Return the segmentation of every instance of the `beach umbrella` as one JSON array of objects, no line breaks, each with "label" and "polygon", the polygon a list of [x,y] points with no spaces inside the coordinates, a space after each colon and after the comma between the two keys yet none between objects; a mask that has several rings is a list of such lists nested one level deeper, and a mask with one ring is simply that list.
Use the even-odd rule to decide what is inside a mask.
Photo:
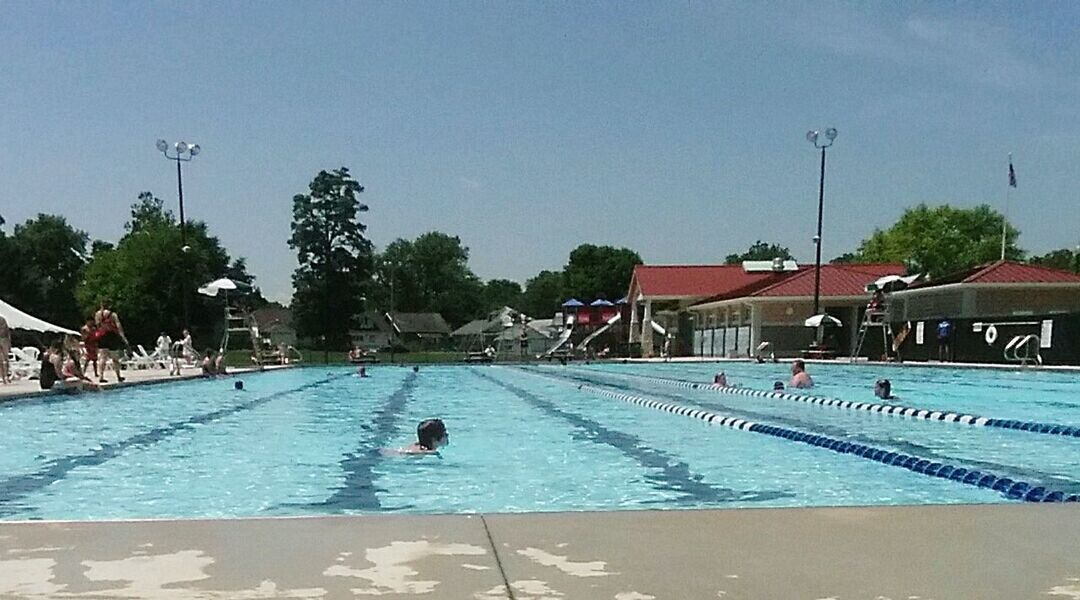
[{"label": "beach umbrella", "polygon": [[905,288],[921,276],[917,274],[909,276],[887,275],[879,278],[866,286],[866,291],[871,292],[877,290],[881,290],[887,292]]},{"label": "beach umbrella", "polygon": [[628,303],[628,298],[629,297],[625,296],[615,302],[616,305],[623,305]]},{"label": "beach umbrella", "polygon": [[593,307],[607,307],[614,306],[613,303],[605,299],[598,299],[589,304]]},{"label": "beach umbrella", "polygon": [[213,297],[217,296],[218,291],[223,291],[236,290],[241,284],[227,278],[221,278],[208,283],[198,288],[198,293]]},{"label": "beach umbrella", "polygon": [[824,314],[818,314],[820,315],[815,315],[805,320],[804,325],[807,327],[812,327],[835,326],[839,327],[843,325],[840,320],[830,315]]},{"label": "beach umbrella", "polygon": [[575,298],[571,298],[560,305],[565,308],[578,308],[583,307],[586,305]]}]

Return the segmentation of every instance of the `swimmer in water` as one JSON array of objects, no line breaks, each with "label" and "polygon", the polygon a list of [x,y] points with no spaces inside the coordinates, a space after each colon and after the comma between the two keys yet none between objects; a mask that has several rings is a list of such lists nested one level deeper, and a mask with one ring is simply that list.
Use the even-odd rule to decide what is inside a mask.
[{"label": "swimmer in water", "polygon": [[874,395],[880,399],[885,400],[897,399],[895,398],[897,397],[891,394],[891,382],[887,379],[880,379],[876,381],[874,388]]},{"label": "swimmer in water", "polygon": [[398,450],[399,454],[413,455],[434,454],[438,453],[438,448],[449,444],[449,436],[445,425],[441,419],[434,418],[422,421],[417,428],[417,442]]},{"label": "swimmer in water", "polygon": [[243,381],[239,380],[234,382],[234,390],[239,391],[243,391],[244,389],[244,385]]},{"label": "swimmer in water", "polygon": [[792,365],[791,370],[792,376],[788,387],[803,389],[814,387],[814,382],[806,370],[805,364],[803,360],[795,360]]},{"label": "swimmer in water", "polygon": [[358,368],[357,375],[359,377],[364,378],[368,377],[367,372],[366,374],[366,369],[363,365]]},{"label": "swimmer in water", "polygon": [[785,387],[783,382],[781,381],[775,381],[773,385],[773,391],[784,391]]},{"label": "swimmer in water", "polygon": [[728,387],[728,383],[725,372],[718,372],[714,377],[713,384],[723,387]]},{"label": "swimmer in water", "polygon": [[413,365],[412,370],[414,373],[418,373],[419,371],[419,366],[414,366]]}]

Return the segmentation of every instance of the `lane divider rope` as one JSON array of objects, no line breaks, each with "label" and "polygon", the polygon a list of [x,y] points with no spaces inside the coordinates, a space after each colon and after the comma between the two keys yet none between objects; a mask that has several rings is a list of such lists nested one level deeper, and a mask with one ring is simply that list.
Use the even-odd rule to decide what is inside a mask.
[{"label": "lane divider rope", "polygon": [[822,406],[861,411],[933,421],[952,422],[974,426],[991,427],[1070,437],[1080,437],[1080,426],[992,418],[983,416],[909,407],[893,404],[847,401],[841,399],[773,391],[767,391],[708,383],[699,383],[682,380],[636,374],[603,372],[575,369],[577,373],[587,373],[595,375],[634,378],[660,384],[691,389],[714,391],[729,394],[787,400]]},{"label": "lane divider rope", "polygon": [[723,415],[712,411],[694,408],[632,395],[585,383],[564,379],[555,375],[519,368],[521,372],[571,385],[577,385],[578,389],[631,404],[698,419],[712,425],[763,434],[820,447],[842,454],[850,454],[887,465],[903,468],[924,475],[941,478],[976,487],[992,489],[1011,499],[1029,502],[1080,502],[1080,494],[1068,494],[985,472],[933,461],[902,453],[889,451],[862,444],[852,443],[824,436]]}]

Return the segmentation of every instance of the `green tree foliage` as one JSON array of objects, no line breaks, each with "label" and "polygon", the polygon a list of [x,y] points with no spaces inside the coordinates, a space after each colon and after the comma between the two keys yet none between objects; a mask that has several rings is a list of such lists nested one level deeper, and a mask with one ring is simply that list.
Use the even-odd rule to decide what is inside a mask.
[{"label": "green tree foliage", "polygon": [[380,290],[378,297],[381,305],[403,312],[438,312],[454,327],[487,312],[484,294],[484,285],[468,266],[469,249],[462,244],[460,238],[439,232],[428,232],[412,240],[398,239],[391,243],[378,258],[377,277]]},{"label": "green tree foliage", "polygon": [[293,218],[289,246],[297,251],[299,267],[293,273],[294,294],[291,307],[299,335],[314,338],[324,337],[329,347],[342,347],[346,345],[353,320],[363,307],[363,298],[372,274],[372,245],[365,236],[366,226],[358,220],[359,214],[369,209],[359,201],[357,196],[365,190],[350,174],[346,167],[331,171],[320,171],[310,183],[308,193],[294,195],[293,200]]},{"label": "green tree foliage", "polygon": [[[854,256],[859,262],[903,262],[910,272],[926,273],[933,277],[939,277],[999,259],[1003,215],[985,204],[969,209],[956,208],[948,205],[930,207],[924,203],[906,210],[899,220],[887,230],[877,230],[861,243]],[[1020,232],[1009,224],[1007,228],[1006,259],[1021,260],[1025,253],[1015,244]]]},{"label": "green tree foliage", "polygon": [[23,310],[49,321],[70,327],[80,323],[80,310],[74,294],[83,272],[88,235],[70,226],[63,216],[41,214],[15,227],[10,239],[0,233],[0,277],[4,284],[3,298]]},{"label": "green tree foliage", "polygon": [[794,260],[794,256],[790,253],[789,249],[776,244],[766,243],[761,240],[758,240],[750,246],[748,250],[740,254],[729,254],[725,259],[725,264],[740,264],[745,261],[757,261],[772,260],[778,257],[784,260]]},{"label": "green tree foliage", "polygon": [[514,281],[503,279],[493,279],[485,282],[483,293],[485,308],[487,312],[506,306],[520,310],[523,292],[521,285]]},{"label": "green tree foliage", "polygon": [[221,300],[200,295],[194,292],[199,285],[226,275],[230,260],[217,238],[210,236],[205,222],[191,221],[187,222],[187,252],[183,252],[179,225],[170,211],[163,209],[163,201],[144,191],[132,207],[130,221],[125,224],[126,233],[114,247],[107,244],[95,244],[81,284],[75,292],[85,315],[90,314],[102,299],[109,300],[121,318],[131,343],[150,344],[162,330],[177,338],[183,326],[183,289],[186,278],[192,332],[198,344],[214,345],[222,324]]},{"label": "green tree foliage", "polygon": [[570,253],[569,260],[563,271],[563,291],[565,295],[575,297],[587,303],[590,299],[603,298],[613,301],[622,297],[627,293],[634,266],[642,263],[641,257],[633,250],[608,246],[597,246],[590,244],[581,244]]},{"label": "green tree foliage", "polygon": [[520,310],[535,318],[548,318],[558,311],[565,296],[563,289],[563,275],[561,271],[555,271],[543,270],[537,275],[527,281],[522,297]]},{"label": "green tree foliage", "polygon": [[1080,251],[1076,251],[1068,249],[1058,249],[1039,256],[1032,257],[1029,262],[1038,265],[1072,272],[1076,273],[1080,273]]}]

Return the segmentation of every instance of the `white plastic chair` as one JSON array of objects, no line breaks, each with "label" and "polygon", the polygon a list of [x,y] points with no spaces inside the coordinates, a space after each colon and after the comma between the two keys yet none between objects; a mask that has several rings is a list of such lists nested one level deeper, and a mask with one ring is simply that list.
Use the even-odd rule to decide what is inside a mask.
[{"label": "white plastic chair", "polygon": [[24,350],[13,347],[9,352],[9,371],[14,378],[27,378],[32,379],[37,378],[40,374],[40,363],[35,360],[31,360]]}]

